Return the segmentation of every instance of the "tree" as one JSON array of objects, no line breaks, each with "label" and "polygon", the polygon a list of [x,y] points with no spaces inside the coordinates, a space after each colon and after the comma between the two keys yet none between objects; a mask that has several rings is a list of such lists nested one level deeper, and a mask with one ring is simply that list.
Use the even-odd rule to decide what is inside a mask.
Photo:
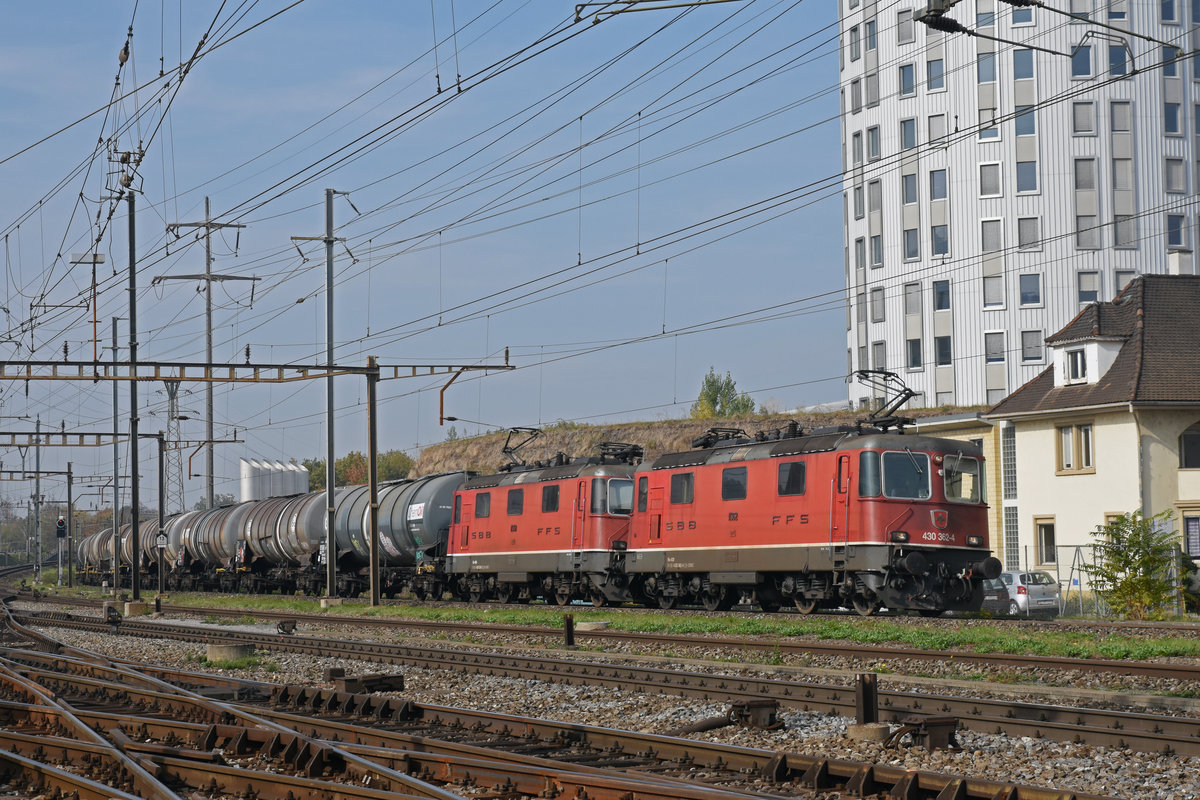
[{"label": "tree", "polygon": [[380,453],[378,457],[378,477],[380,481],[398,480],[408,476],[414,465],[413,459],[401,450],[390,450],[384,453]]},{"label": "tree", "polygon": [[1119,517],[1093,531],[1095,564],[1089,571],[1093,586],[1101,597],[1114,612],[1128,619],[1161,619],[1169,614],[1180,586],[1176,563],[1177,532],[1170,523],[1174,510],[1168,510],[1147,518],[1138,510]]},{"label": "tree", "polygon": [[[367,457],[359,451],[353,451],[335,461],[335,486],[362,484],[367,483]],[[388,481],[401,479],[407,477],[414,466],[413,460],[402,450],[390,450],[377,455],[377,475],[379,481]],[[325,460],[313,458],[302,460],[301,464],[308,469],[309,479],[309,490],[315,492],[324,491],[326,478]]]},{"label": "tree", "polygon": [[301,460],[301,464],[308,470],[309,490],[313,492],[322,491],[326,488],[326,478],[325,461],[321,459],[310,458]]},{"label": "tree", "polygon": [[728,371],[723,378],[717,375],[714,368],[710,367],[709,371],[703,380],[698,399],[691,407],[690,416],[694,419],[704,419],[716,417],[729,417],[755,413],[755,401],[746,392],[738,393],[735,382]]},{"label": "tree", "polygon": [[363,484],[367,482],[368,463],[366,457],[359,451],[352,451],[345,456],[335,461],[335,485],[346,485]]}]

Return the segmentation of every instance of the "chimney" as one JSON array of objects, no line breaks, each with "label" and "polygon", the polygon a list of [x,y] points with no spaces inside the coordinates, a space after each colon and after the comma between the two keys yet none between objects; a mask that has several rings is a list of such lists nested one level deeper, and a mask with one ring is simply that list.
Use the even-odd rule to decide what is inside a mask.
[{"label": "chimney", "polygon": [[1191,275],[1195,274],[1195,267],[1193,259],[1193,254],[1191,250],[1180,249],[1168,251],[1167,269],[1167,273],[1171,275]]}]

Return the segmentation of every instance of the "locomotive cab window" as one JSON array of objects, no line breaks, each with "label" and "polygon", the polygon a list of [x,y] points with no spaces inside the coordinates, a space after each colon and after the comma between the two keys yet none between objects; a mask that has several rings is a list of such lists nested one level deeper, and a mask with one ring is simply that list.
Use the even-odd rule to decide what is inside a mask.
[{"label": "locomotive cab window", "polygon": [[747,467],[739,467],[727,468],[722,471],[722,500],[736,500],[745,499],[747,495]]},{"label": "locomotive cab window", "polygon": [[633,481],[629,479],[610,479],[608,491],[609,499],[609,514],[627,516],[633,511]]},{"label": "locomotive cab window", "polygon": [[559,511],[559,486],[555,485],[545,485],[542,490],[542,512],[547,513]]},{"label": "locomotive cab window", "polygon": [[860,497],[877,497],[881,495],[881,474],[880,453],[871,451],[862,451],[859,457],[859,470],[858,493]]},{"label": "locomotive cab window", "polygon": [[670,500],[670,504],[688,504],[693,501],[694,489],[694,472],[673,474],[671,477]]},{"label": "locomotive cab window", "polygon": [[456,493],[453,503],[452,521],[455,525],[461,523],[462,501],[462,496]]},{"label": "locomotive cab window", "polygon": [[604,479],[598,478],[593,478],[591,484],[591,504],[590,509],[592,514],[603,514],[607,513],[607,483]]},{"label": "locomotive cab window", "polygon": [[802,461],[786,462],[778,464],[778,494],[782,496],[801,495],[805,493],[806,485],[806,464]]},{"label": "locomotive cab window", "polygon": [[976,503],[983,501],[983,466],[976,458],[963,456],[959,453],[945,455],[943,466],[944,483],[946,499],[951,502]]},{"label": "locomotive cab window", "polygon": [[883,480],[883,495],[888,498],[925,500],[931,497],[930,480],[930,460],[928,454],[914,452],[907,449],[900,452],[887,452],[882,454]]},{"label": "locomotive cab window", "polygon": [[507,495],[507,515],[521,515],[523,512],[523,489],[510,489]]},{"label": "locomotive cab window", "polygon": [[474,516],[478,518],[490,517],[490,492],[478,492],[475,497],[475,509]]},{"label": "locomotive cab window", "polygon": [[648,495],[648,478],[644,476],[638,477],[637,488],[637,510],[644,513],[647,509]]}]

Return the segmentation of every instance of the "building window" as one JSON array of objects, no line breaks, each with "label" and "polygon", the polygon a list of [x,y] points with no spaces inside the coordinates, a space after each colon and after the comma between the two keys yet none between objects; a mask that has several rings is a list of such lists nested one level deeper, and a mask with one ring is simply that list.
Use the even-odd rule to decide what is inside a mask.
[{"label": "building window", "polygon": [[947,132],[946,123],[946,114],[936,114],[928,116],[928,141],[931,143],[937,142],[946,136]]},{"label": "building window", "polygon": [[995,108],[983,108],[979,110],[979,138],[982,140],[994,140],[999,139],[1000,135],[999,129],[995,124]]},{"label": "building window", "polygon": [[1095,104],[1091,102],[1074,102],[1072,106],[1072,129],[1074,135],[1083,136],[1094,136],[1096,132],[1095,117]]},{"label": "building window", "polygon": [[933,255],[949,255],[949,248],[948,225],[936,225],[931,227],[932,251]]},{"label": "building window", "polygon": [[874,235],[870,237],[871,261],[872,267],[878,267],[882,266],[883,260],[883,248],[881,235]]},{"label": "building window", "polygon": [[1089,271],[1087,272],[1079,272],[1077,276],[1078,297],[1078,301],[1081,306],[1097,301],[1099,297],[1099,272]]},{"label": "building window", "polygon": [[1129,59],[1127,46],[1121,44],[1111,43],[1108,48],[1109,60],[1109,74],[1113,76],[1124,76],[1128,74],[1128,63]]},{"label": "building window", "polygon": [[1030,79],[1034,78],[1034,55],[1031,49],[1020,48],[1013,51],[1013,76],[1015,80]]},{"label": "building window", "polygon": [[1022,331],[1021,335],[1022,347],[1022,363],[1034,363],[1043,361],[1043,333],[1039,330],[1033,331]]},{"label": "building window", "polygon": [[864,192],[863,187],[860,185],[853,188],[853,196],[854,214],[856,219],[862,219],[865,215],[865,211]]},{"label": "building window", "polygon": [[1034,23],[1033,15],[1034,9],[1031,7],[1014,7],[1011,13],[1011,25],[1029,25]]},{"label": "building window", "polygon": [[872,368],[882,370],[887,369],[886,356],[886,343],[882,341],[877,341],[872,343],[872,357],[873,361]]},{"label": "building window", "polygon": [[1163,22],[1179,22],[1177,7],[1177,0],[1161,0],[1161,18]]},{"label": "building window", "polygon": [[866,129],[866,140],[867,158],[870,160],[876,160],[880,158],[880,138],[878,126],[873,126]]},{"label": "building window", "polygon": [[949,280],[937,280],[932,283],[933,301],[933,309],[937,311],[950,310],[951,304]]},{"label": "building window", "polygon": [[1001,363],[1005,361],[1004,337],[1004,332],[989,332],[984,334],[985,354],[985,361],[988,363]]},{"label": "building window", "polygon": [[1037,273],[1026,273],[1019,276],[1020,303],[1023,306],[1034,306],[1041,305],[1042,301],[1041,294],[1041,275]]},{"label": "building window", "polygon": [[944,169],[931,170],[929,174],[930,190],[930,200],[944,200],[947,196],[947,176],[945,168]]},{"label": "building window", "polygon": [[860,46],[860,29],[857,25],[849,29],[849,49],[851,62],[856,61],[861,57]]},{"label": "building window", "polygon": [[916,123],[916,119],[907,119],[901,121],[901,148],[904,150],[913,149],[917,146]]},{"label": "building window", "polygon": [[902,202],[905,204],[913,204],[918,202],[917,177],[915,174],[906,174],[901,176],[902,192]]},{"label": "building window", "polygon": [[1111,120],[1110,125],[1112,132],[1130,132],[1132,123],[1131,103],[1127,101],[1111,102],[1110,111]]},{"label": "building window", "polygon": [[1095,160],[1088,158],[1074,159],[1074,187],[1076,191],[1096,190],[1096,177]]},{"label": "building window", "polygon": [[1113,187],[1114,191],[1132,191],[1134,179],[1133,174],[1133,163],[1132,159],[1126,158],[1114,158],[1112,161],[1113,173]]},{"label": "building window", "polygon": [[[1001,460],[1002,494],[1003,499],[1009,500],[1017,498],[1016,434],[1014,425],[1008,424],[1001,427]],[[1006,524],[1005,533],[1007,550],[1009,532]],[[1016,507],[1010,507],[1015,513]]]},{"label": "building window", "polygon": [[1186,246],[1185,225],[1185,215],[1168,214],[1166,217],[1166,230],[1167,244],[1168,248],[1182,248]]},{"label": "building window", "polygon": [[861,111],[862,105],[862,99],[861,80],[855,79],[851,81],[850,89],[851,91],[851,109],[852,113],[857,113]]},{"label": "building window", "polygon": [[1165,191],[1169,193],[1186,193],[1186,175],[1185,160],[1176,158],[1166,158],[1164,164],[1164,179]]},{"label": "building window", "polygon": [[865,326],[867,322],[867,296],[865,292],[858,292],[856,296],[856,318],[860,326]]},{"label": "building window", "polygon": [[1116,289],[1118,292],[1124,289],[1137,274],[1135,270],[1115,270],[1115,277]]},{"label": "building window", "polygon": [[1136,217],[1133,215],[1116,215],[1114,221],[1114,246],[1118,248],[1137,248],[1137,236]]},{"label": "building window", "polygon": [[904,286],[904,313],[909,316],[921,314],[921,289],[919,283],[911,283]]},{"label": "building window", "polygon": [[1179,446],[1180,468],[1187,469],[1200,469],[1200,423],[1195,423],[1180,435]]},{"label": "building window", "polygon": [[1108,19],[1113,20],[1122,20],[1127,18],[1127,0],[1109,0],[1108,7]]},{"label": "building window", "polygon": [[1040,519],[1036,520],[1038,564],[1057,564],[1056,554],[1055,523],[1052,519]]},{"label": "building window", "polygon": [[994,27],[995,23],[995,13],[991,11],[977,11],[976,20],[976,28]]},{"label": "building window", "polygon": [[898,44],[904,44],[911,43],[915,40],[913,14],[913,9],[903,10],[897,13],[897,40]]},{"label": "building window", "polygon": [[977,59],[977,77],[978,83],[990,83],[996,81],[995,57],[995,52],[987,52],[985,53],[979,53]]},{"label": "building window", "polygon": [[906,64],[899,67],[899,94],[902,96],[912,96],[915,92],[915,67],[911,64]]},{"label": "building window", "polygon": [[1018,233],[1018,245],[1019,249],[1026,250],[1039,249],[1041,245],[1040,226],[1040,217],[1027,217],[1025,218],[1019,218],[1017,227]]},{"label": "building window", "polygon": [[995,308],[1004,306],[1004,291],[1003,276],[985,276],[983,279],[983,293],[984,297],[983,302],[985,308]]},{"label": "building window", "polygon": [[1027,192],[1036,192],[1038,189],[1037,161],[1019,161],[1016,163],[1017,181],[1017,189],[1018,193]]},{"label": "building window", "polygon": [[906,340],[907,346],[907,368],[912,369],[919,369],[923,366],[921,340],[919,339],[910,339]]},{"label": "building window", "polygon": [[945,89],[944,62],[942,59],[932,59],[927,62],[927,89],[930,91]]},{"label": "building window", "polygon": [[1077,18],[1085,20],[1090,18],[1092,9],[1092,0],[1070,0],[1069,5],[1069,12]]},{"label": "building window", "polygon": [[1058,472],[1071,472],[1094,471],[1093,448],[1093,429],[1091,424],[1082,424],[1058,427]]},{"label": "building window", "polygon": [[872,322],[883,322],[885,318],[885,302],[884,289],[880,287],[870,289],[870,310]]},{"label": "building window", "polygon": [[1173,46],[1165,45],[1161,49],[1161,56],[1163,67],[1163,77],[1178,77],[1179,73],[1178,68],[1178,58],[1182,55],[1182,51]]},{"label": "building window", "polygon": [[948,366],[952,364],[952,358],[951,337],[947,336],[939,336],[934,338],[935,354],[935,363],[939,366]]},{"label": "building window", "polygon": [[981,164],[979,168],[980,182],[980,196],[998,196],[1002,194],[1001,171],[1001,165],[997,163],[993,164]]},{"label": "building window", "polygon": [[1184,547],[1187,554],[1192,557],[1200,557],[1200,516],[1183,515],[1183,527]]},{"label": "building window", "polygon": [[1002,220],[983,220],[981,223],[981,252],[986,253],[997,252],[1003,248]]},{"label": "building window", "polygon": [[1182,134],[1180,110],[1180,104],[1168,102],[1164,104],[1163,120],[1164,122],[1164,132],[1170,135],[1178,135]]},{"label": "building window", "polygon": [[1015,123],[1016,135],[1021,136],[1032,135],[1036,134],[1036,118],[1032,105],[1015,106],[1016,115],[1014,121]]},{"label": "building window", "polygon": [[876,107],[879,103],[879,82],[877,73],[873,72],[866,75],[864,80],[866,103],[868,107]]},{"label": "building window", "polygon": [[861,132],[856,132],[852,134],[852,141],[851,146],[853,165],[860,165],[863,160],[863,144]]},{"label": "building window", "polygon": [[865,50],[870,51],[876,50],[877,45],[877,23],[873,20],[865,23]]},{"label": "building window", "polygon": [[1071,78],[1086,78],[1092,76],[1091,55],[1091,45],[1079,45],[1072,51],[1071,60]]},{"label": "building window", "polygon": [[882,208],[882,182],[877,180],[869,182],[867,187],[868,203],[868,210],[871,212],[880,212]]},{"label": "building window", "polygon": [[919,233],[918,229],[906,229],[903,231],[904,257],[907,260],[914,260],[919,259],[920,255],[919,240]]},{"label": "building window", "polygon": [[1076,215],[1076,248],[1081,249],[1098,249],[1100,245],[1100,231],[1097,215]]},{"label": "building window", "polygon": [[1086,353],[1083,348],[1069,350],[1066,354],[1067,376],[1067,382],[1072,383],[1085,382],[1087,379],[1087,368]]}]

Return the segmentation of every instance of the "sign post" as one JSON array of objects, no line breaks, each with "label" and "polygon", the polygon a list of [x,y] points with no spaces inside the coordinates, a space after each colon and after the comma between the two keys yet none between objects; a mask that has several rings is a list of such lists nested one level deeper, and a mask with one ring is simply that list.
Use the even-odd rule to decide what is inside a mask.
[{"label": "sign post", "polygon": [[57,586],[62,586],[62,553],[64,541],[67,536],[67,529],[64,517],[60,515],[57,520],[56,527],[57,561]]},{"label": "sign post", "polygon": [[157,561],[158,585],[158,593],[161,597],[164,591],[164,582],[165,578],[164,571],[164,552],[167,545],[167,537],[164,529],[160,527],[156,537]]}]

